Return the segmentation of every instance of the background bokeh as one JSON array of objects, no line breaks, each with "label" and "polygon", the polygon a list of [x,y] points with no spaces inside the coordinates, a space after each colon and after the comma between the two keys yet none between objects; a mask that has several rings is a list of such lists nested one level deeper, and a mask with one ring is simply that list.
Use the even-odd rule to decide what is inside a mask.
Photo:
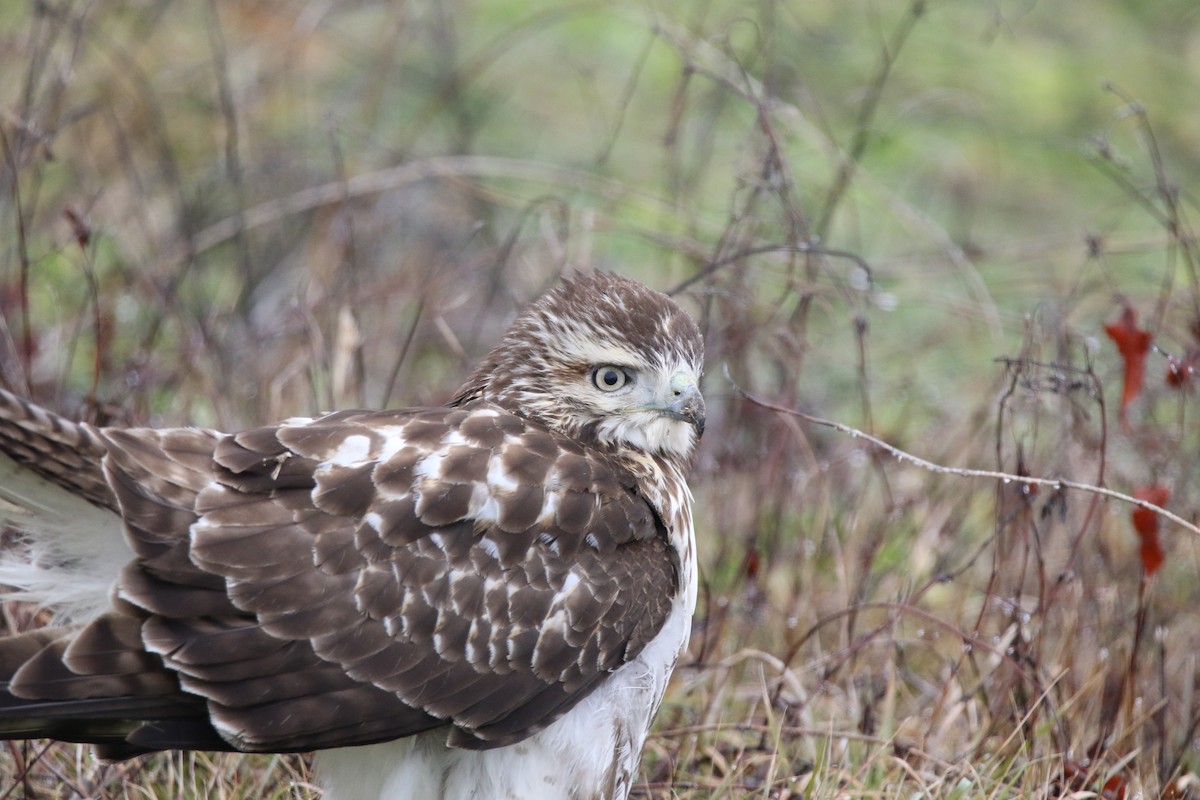
[{"label": "background bokeh", "polygon": [[[938,464],[1148,492],[1194,525],[1200,512],[1200,440],[1192,366],[1200,366],[1200,283],[1192,224],[1200,165],[1200,5],[1179,0],[812,1],[578,2],[14,0],[0,5],[0,383],[67,414],[107,424],[202,425],[228,429],[341,407],[443,403],[521,307],[570,269],[613,269],[675,294],[705,329],[710,423],[693,474],[704,576],[691,651],[672,688],[643,763],[642,797],[1049,797],[1090,790],[1106,797],[1188,797],[1197,756],[1200,537],[1166,520],[1156,530],[1166,563],[1154,569],[1150,523],[1134,526],[1131,505],[1085,491],[932,471],[778,408],[840,421]],[[304,759],[181,754],[100,766],[80,748],[15,743],[0,752],[0,797],[315,797]],[[1125,315],[1155,346],[1131,360],[1104,329]],[[34,610],[5,607],[9,628],[37,623]],[[1146,373],[1137,393],[1122,387],[1139,363]]]}]

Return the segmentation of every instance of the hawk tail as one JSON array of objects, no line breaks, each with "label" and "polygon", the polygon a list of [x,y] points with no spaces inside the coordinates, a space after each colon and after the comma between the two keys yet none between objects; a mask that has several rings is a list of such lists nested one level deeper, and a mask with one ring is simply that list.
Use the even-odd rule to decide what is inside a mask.
[{"label": "hawk tail", "polygon": [[118,760],[162,749],[230,750],[230,746],[211,728],[202,699],[182,694],[172,676],[166,673],[155,656],[121,648],[112,638],[97,652],[83,654],[86,667],[106,671],[95,674],[80,673],[78,646],[79,631],[65,628],[46,628],[0,639],[0,740],[46,738],[95,745],[100,758]]},{"label": "hawk tail", "polygon": [[[105,509],[116,510],[115,499],[105,479],[101,463],[106,451],[103,441],[92,426],[71,421],[4,390],[0,390],[0,452],[13,464],[31,472],[48,482]],[[7,490],[8,481],[1,481],[0,498],[20,505],[21,497]]]}]

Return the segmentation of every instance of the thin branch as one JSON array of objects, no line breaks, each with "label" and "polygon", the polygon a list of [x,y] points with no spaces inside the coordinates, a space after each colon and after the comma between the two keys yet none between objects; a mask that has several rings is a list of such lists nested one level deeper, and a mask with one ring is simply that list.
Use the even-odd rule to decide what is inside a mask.
[{"label": "thin branch", "polygon": [[1099,495],[1148,510],[1195,534],[1200,535],[1200,527],[1157,505],[1105,487],[1067,480],[1024,476],[999,471],[952,467],[942,465],[923,459],[862,431],[844,424],[810,415],[796,409],[778,405],[757,397],[741,388],[732,378],[726,366],[725,375],[737,392],[747,401],[764,409],[795,417],[814,424],[832,428],[853,438],[860,438],[884,450],[903,462],[908,461],[919,467],[935,473],[1000,480],[1004,482],[1050,487],[1056,490],[1071,489]]},{"label": "thin branch", "polygon": [[427,158],[306,188],[285,196],[256,205],[207,227],[186,240],[187,247],[169,256],[175,261],[207,251],[247,231],[323,207],[402,188],[425,180],[476,180],[481,179],[514,180],[580,187],[608,196],[632,196],[670,211],[669,204],[663,199],[614,179],[607,179],[583,170],[518,159],[478,156],[444,156]]},{"label": "thin branch", "polygon": [[708,277],[722,268],[751,256],[768,253],[803,253],[850,260],[864,272],[867,285],[873,287],[873,275],[870,265],[862,256],[850,251],[825,247],[817,244],[798,243],[794,244],[770,244],[745,248],[705,265],[703,269],[674,286],[665,290],[664,293],[672,296]]}]

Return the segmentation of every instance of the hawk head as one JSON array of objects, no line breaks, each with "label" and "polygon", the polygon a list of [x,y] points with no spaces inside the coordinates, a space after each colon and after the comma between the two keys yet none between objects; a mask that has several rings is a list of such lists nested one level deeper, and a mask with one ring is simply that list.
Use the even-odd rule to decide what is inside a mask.
[{"label": "hawk head", "polygon": [[703,364],[703,342],[696,322],[671,299],[637,282],[611,273],[597,273],[568,279],[534,303],[516,321],[455,397],[454,406],[481,399],[538,421],[573,438],[604,449],[629,449],[680,460],[687,459],[704,427],[705,407],[698,386]]}]

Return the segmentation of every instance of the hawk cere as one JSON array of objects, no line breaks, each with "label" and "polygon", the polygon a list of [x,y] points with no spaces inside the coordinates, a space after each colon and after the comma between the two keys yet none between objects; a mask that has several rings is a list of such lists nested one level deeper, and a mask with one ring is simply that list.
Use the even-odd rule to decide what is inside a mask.
[{"label": "hawk cere", "polygon": [[15,587],[7,598],[35,602],[54,611],[54,625],[0,639],[0,739],[49,738],[94,744],[100,756],[119,759],[166,748],[286,753],[319,749],[314,766],[330,798],[626,798],[646,736],[677,658],[687,643],[696,594],[695,546],[685,471],[705,418],[698,388],[704,348],[697,325],[674,301],[629,279],[603,273],[566,280],[522,314],[446,407],[334,413],[231,434],[201,429],[98,428],[69,421],[0,391],[0,520],[25,531],[0,565],[0,584]]}]

